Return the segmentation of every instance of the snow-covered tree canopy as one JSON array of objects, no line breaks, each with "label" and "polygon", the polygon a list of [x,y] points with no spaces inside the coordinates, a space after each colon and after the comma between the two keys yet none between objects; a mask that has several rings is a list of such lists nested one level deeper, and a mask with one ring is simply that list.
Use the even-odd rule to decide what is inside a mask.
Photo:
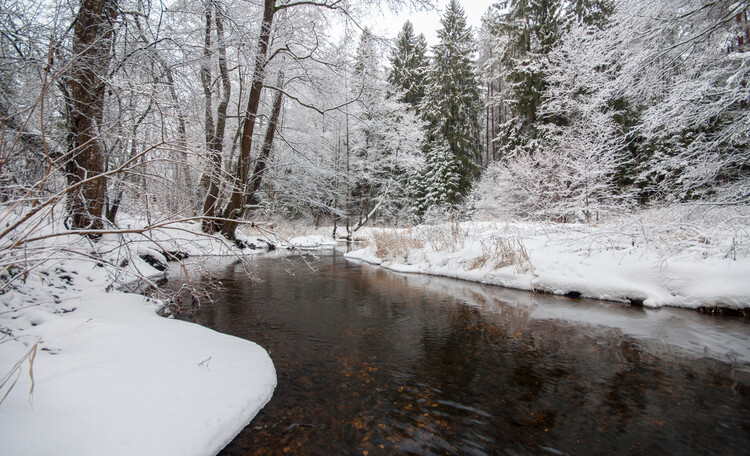
[{"label": "snow-covered tree canopy", "polygon": [[[483,37],[485,80],[503,89],[488,100],[489,106],[506,107],[514,114],[499,125],[493,142],[502,152],[503,161],[490,176],[502,191],[483,186],[503,204],[518,208],[518,214],[536,214],[554,218],[589,218],[592,210],[608,212],[647,202],[674,201],[697,199],[722,203],[750,203],[750,152],[748,68],[750,29],[747,19],[748,2],[677,0],[650,2],[642,0],[549,2],[519,0],[501,4],[487,12]],[[567,17],[558,25],[559,34],[540,33],[541,18],[548,20]],[[536,14],[547,4],[547,15]]]}]

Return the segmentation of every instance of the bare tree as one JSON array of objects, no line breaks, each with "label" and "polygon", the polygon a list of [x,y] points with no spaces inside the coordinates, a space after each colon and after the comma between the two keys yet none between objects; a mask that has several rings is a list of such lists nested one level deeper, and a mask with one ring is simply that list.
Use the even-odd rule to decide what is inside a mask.
[{"label": "bare tree", "polygon": [[100,130],[103,118],[106,81],[110,60],[115,21],[117,17],[117,0],[82,0],[73,28],[73,60],[70,73],[63,82],[66,99],[69,157],[66,167],[68,181],[71,188],[70,205],[71,228],[98,230],[103,228],[103,212],[105,205],[106,179],[103,175],[104,169],[103,146],[100,141]]}]

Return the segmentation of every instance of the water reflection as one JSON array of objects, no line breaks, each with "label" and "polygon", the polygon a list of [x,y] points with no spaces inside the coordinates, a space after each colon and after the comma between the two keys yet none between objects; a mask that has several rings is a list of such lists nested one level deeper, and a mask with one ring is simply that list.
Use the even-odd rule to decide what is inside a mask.
[{"label": "water reflection", "polygon": [[[516,454],[743,454],[750,448],[750,394],[743,342],[750,332],[744,322],[708,319],[694,325],[692,318],[672,312],[654,314],[613,304],[578,301],[508,291],[444,279],[400,275],[365,265],[349,263],[334,254],[308,258],[314,271],[299,259],[258,259],[254,268],[256,280],[252,281],[233,265],[212,268],[223,282],[223,291],[214,296],[215,302],[195,311],[195,319],[217,330],[256,341],[269,350],[278,370],[279,384],[272,401],[224,451],[225,455],[302,454]],[[669,320],[678,328],[685,317],[685,330],[699,341],[712,341],[712,352],[734,353],[735,365],[723,362],[725,353],[709,359],[691,355],[699,350],[657,324]],[[606,320],[615,326],[600,326]]]}]

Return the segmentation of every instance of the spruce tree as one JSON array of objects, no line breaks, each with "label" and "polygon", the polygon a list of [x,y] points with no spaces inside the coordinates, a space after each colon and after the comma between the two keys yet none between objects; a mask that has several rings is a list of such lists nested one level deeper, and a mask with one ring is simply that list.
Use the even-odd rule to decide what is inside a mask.
[{"label": "spruce tree", "polygon": [[[450,155],[451,162],[455,163],[458,180],[457,191],[445,199],[454,205],[459,198],[467,195],[479,171],[478,163],[481,157],[480,124],[481,103],[474,60],[475,43],[463,9],[456,0],[452,0],[441,20],[442,27],[438,32],[439,44],[433,48],[434,56],[428,70],[428,84],[422,107],[422,113],[428,123],[428,156],[440,157],[444,155],[437,150],[445,145]],[[428,187],[424,193],[430,194],[432,190]]]},{"label": "spruce tree", "polygon": [[614,13],[615,6],[613,0],[572,0],[567,10],[568,19],[584,25],[597,27],[602,30],[609,20],[610,16]]},{"label": "spruce tree", "polygon": [[360,99],[351,107],[352,119],[349,147],[352,153],[350,165],[354,182],[351,195],[361,222],[376,208],[379,214],[395,216],[406,212],[414,203],[407,198],[413,193],[412,175],[418,174],[424,160],[421,155],[424,141],[424,125],[410,105],[388,95],[391,87],[386,80],[386,73],[381,63],[376,40],[366,28],[356,52],[353,76],[353,94]]},{"label": "spruce tree", "polygon": [[399,101],[409,104],[418,112],[425,93],[427,71],[429,60],[426,55],[427,45],[426,40],[423,34],[415,35],[412,23],[407,20],[395,40],[395,47],[390,58],[391,68],[388,81],[395,90],[400,93]]},{"label": "spruce tree", "polygon": [[422,177],[422,195],[419,201],[418,208],[419,212],[423,214],[431,208],[453,207],[459,198],[460,177],[458,164],[452,154],[448,145],[444,140],[431,144],[427,151],[425,173]]}]

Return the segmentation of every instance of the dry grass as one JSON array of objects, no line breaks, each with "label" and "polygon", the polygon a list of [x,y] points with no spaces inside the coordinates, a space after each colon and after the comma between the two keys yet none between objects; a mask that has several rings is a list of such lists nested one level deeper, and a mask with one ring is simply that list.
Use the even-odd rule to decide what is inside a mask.
[{"label": "dry grass", "polygon": [[410,250],[419,249],[423,247],[423,243],[415,237],[410,229],[405,231],[387,230],[373,232],[373,239],[376,249],[376,256],[382,260],[397,261],[405,261],[408,257]]},{"label": "dry grass", "polygon": [[465,244],[468,234],[460,225],[459,223],[454,221],[448,226],[442,225],[428,232],[427,239],[433,251],[449,251],[454,252],[463,248]]},{"label": "dry grass", "polygon": [[514,273],[521,274],[529,273],[533,272],[533,266],[530,261],[528,253],[522,241],[516,237],[507,239],[493,238],[488,241],[481,241],[482,251],[481,255],[474,259],[469,269],[475,269],[484,267],[488,264],[492,265],[494,270],[510,266],[515,266]]},{"label": "dry grass", "polygon": [[39,342],[38,339],[32,346],[14,365],[0,380],[0,392],[5,391],[0,399],[0,405],[5,400],[20,378],[23,364],[27,360],[30,367],[28,373],[31,384],[29,392],[29,399],[30,403],[33,396],[34,386],[34,380],[33,367]]}]

